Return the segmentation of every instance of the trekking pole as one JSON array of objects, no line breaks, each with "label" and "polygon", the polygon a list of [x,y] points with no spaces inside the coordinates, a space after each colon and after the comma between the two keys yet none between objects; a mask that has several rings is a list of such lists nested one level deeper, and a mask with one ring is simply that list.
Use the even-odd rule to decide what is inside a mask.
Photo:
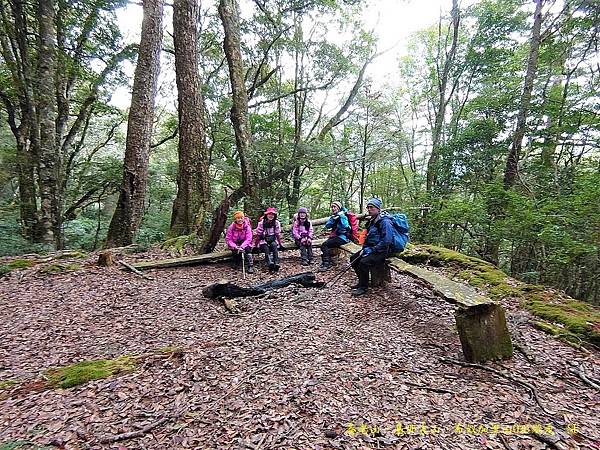
[{"label": "trekking pole", "polygon": [[242,262],[243,276],[244,281],[246,278],[245,261],[245,255],[242,251],[241,254]]},{"label": "trekking pole", "polygon": [[362,253],[362,249],[358,252],[358,256],[352,261],[345,266],[341,271],[336,274],[328,281],[327,281],[323,287],[327,287],[333,282],[337,282],[353,265],[360,257]]}]

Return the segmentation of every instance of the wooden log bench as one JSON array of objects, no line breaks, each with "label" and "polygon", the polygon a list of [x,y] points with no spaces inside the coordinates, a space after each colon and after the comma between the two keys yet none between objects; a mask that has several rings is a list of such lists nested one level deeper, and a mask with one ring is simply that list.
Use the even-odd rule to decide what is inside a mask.
[{"label": "wooden log bench", "polygon": [[[496,302],[479,294],[470,286],[453,281],[444,276],[421,267],[412,265],[396,257],[391,257],[386,260],[386,264],[378,274],[372,273],[372,285],[379,285],[384,284],[386,280],[391,280],[390,269],[402,274],[406,274],[423,282],[435,292],[447,301],[455,306],[455,321],[463,352],[466,361],[476,363],[509,358],[513,356],[513,348],[510,334],[506,322],[504,307]],[[359,251],[361,247],[351,242],[340,247],[346,252],[353,253]]]}]

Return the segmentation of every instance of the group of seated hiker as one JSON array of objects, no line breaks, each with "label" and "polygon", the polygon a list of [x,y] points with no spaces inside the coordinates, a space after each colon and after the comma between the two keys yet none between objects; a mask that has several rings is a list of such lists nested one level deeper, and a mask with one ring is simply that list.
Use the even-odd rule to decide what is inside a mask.
[{"label": "group of seated hiker", "polygon": [[[382,211],[382,201],[377,198],[370,198],[367,203],[368,220],[363,231],[362,249],[350,256],[350,264],[357,274],[358,282],[352,289],[352,294],[358,296],[367,293],[369,285],[369,273],[375,268],[383,265],[390,254],[403,250],[408,238],[408,226],[405,215],[388,215]],[[281,237],[282,228],[276,207],[268,207],[258,222],[256,228],[252,230],[251,222],[242,211],[236,211],[233,216],[234,220],[226,231],[226,244],[233,253],[234,262],[238,267],[243,264],[249,273],[254,273],[252,252],[252,248],[259,248],[264,255],[269,271],[278,271],[280,267],[279,251],[282,242]],[[331,203],[331,214],[324,227],[331,230],[328,238],[321,244],[322,260],[319,271],[328,271],[332,266],[332,250],[350,242],[359,242],[357,217],[350,212],[337,200]],[[307,209],[302,207],[293,215],[292,236],[299,249],[303,265],[310,265],[314,258],[312,244],[314,230]]]}]

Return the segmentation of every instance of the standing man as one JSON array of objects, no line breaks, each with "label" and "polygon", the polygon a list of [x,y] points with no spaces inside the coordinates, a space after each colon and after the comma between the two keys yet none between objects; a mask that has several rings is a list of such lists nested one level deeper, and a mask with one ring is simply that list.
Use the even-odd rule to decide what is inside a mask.
[{"label": "standing man", "polygon": [[383,265],[391,249],[394,237],[393,225],[389,216],[381,214],[382,202],[379,198],[370,198],[367,203],[367,210],[369,217],[366,227],[367,233],[362,250],[353,254],[350,259],[353,267],[358,277],[358,283],[352,287],[352,295],[359,296],[368,292],[369,282],[369,273],[374,267]]}]

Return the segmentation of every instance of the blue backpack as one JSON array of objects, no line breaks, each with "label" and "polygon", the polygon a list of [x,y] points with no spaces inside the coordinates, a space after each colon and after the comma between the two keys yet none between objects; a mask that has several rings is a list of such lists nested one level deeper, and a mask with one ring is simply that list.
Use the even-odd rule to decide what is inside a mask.
[{"label": "blue backpack", "polygon": [[409,228],[408,220],[406,215],[402,213],[397,213],[393,214],[388,214],[385,216],[389,217],[393,226],[394,234],[392,246],[391,253],[395,253],[402,252],[409,240],[409,235],[408,235],[410,227]]}]

